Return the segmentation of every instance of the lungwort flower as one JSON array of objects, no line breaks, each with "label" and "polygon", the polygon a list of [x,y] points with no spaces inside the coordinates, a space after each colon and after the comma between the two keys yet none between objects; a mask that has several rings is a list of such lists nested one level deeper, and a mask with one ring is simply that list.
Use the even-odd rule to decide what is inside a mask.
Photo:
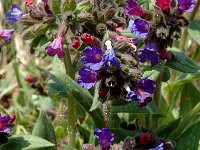
[{"label": "lungwort flower", "polygon": [[139,61],[143,63],[149,60],[150,61],[152,65],[154,65],[158,64],[159,59],[159,55],[158,50],[155,44],[153,43],[149,43],[142,49],[141,49],[138,51],[139,53],[138,57]]},{"label": "lungwort flower", "polygon": [[10,134],[11,132],[11,128],[10,130],[9,126],[12,122],[11,121],[11,117],[8,115],[2,116],[0,113],[0,133]]},{"label": "lungwort flower", "polygon": [[137,35],[139,39],[140,38],[145,38],[148,34],[150,30],[150,26],[148,22],[142,19],[138,18],[136,19],[130,20],[129,23],[128,28],[131,30],[132,34]]},{"label": "lungwort flower", "polygon": [[178,11],[183,12],[192,12],[195,6],[195,0],[178,0],[178,6],[177,4],[178,10]]},{"label": "lungwort flower", "polygon": [[81,86],[87,89],[89,89],[93,87],[96,83],[97,79],[97,73],[95,71],[89,70],[85,68],[81,68],[79,71],[79,75],[80,75],[77,79],[77,83]]},{"label": "lungwort flower", "polygon": [[105,69],[107,69],[111,67],[114,67],[119,68],[121,65],[117,57],[115,52],[112,47],[111,42],[109,39],[108,41],[106,41],[107,50],[106,50],[104,55],[103,56],[104,65]]},{"label": "lungwort flower", "polygon": [[56,55],[56,53],[59,58],[65,57],[64,56],[64,48],[63,41],[61,36],[57,36],[52,43],[47,46],[46,46],[45,50],[46,50],[48,55],[52,57]]},{"label": "lungwort flower", "polygon": [[6,18],[9,22],[10,24],[14,24],[20,19],[23,14],[23,13],[19,7],[15,4],[14,3],[11,7],[11,10],[10,11],[6,13]]},{"label": "lungwort flower", "polygon": [[114,139],[114,134],[110,132],[112,131],[108,130],[110,129],[104,128],[101,130],[97,128],[96,130],[95,128],[94,134],[95,136],[98,140],[98,142],[102,148],[108,148],[111,144],[111,143]]},{"label": "lungwort flower", "polygon": [[149,149],[150,150],[164,150],[163,146],[165,145],[162,143],[156,147]]},{"label": "lungwort flower", "polygon": [[166,11],[164,10],[168,10],[170,6],[170,2],[172,1],[169,0],[156,0],[155,5],[156,3],[156,6],[160,8],[160,9]]},{"label": "lungwort flower", "polygon": [[93,70],[99,70],[100,68],[103,64],[103,60],[102,53],[101,49],[98,48],[93,46],[94,47],[87,46],[89,47],[86,47],[83,51],[82,57],[81,60],[86,67],[88,67]]},{"label": "lungwort flower", "polygon": [[12,29],[3,29],[5,30],[0,30],[0,38],[1,38],[8,43],[12,42],[11,41],[11,35],[13,34],[14,30]]},{"label": "lungwort flower", "polygon": [[143,14],[143,10],[142,9],[137,3],[137,2],[134,1],[136,0],[128,0],[127,4],[125,5],[124,10],[126,15],[141,16]]}]

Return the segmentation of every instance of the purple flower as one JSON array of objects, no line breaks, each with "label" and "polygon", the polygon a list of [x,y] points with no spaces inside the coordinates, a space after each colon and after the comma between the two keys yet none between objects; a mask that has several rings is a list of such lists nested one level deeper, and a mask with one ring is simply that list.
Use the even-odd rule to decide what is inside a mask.
[{"label": "purple flower", "polygon": [[133,101],[137,101],[138,100],[137,95],[134,91],[128,91],[127,95],[126,96],[126,101],[128,102]]},{"label": "purple flower", "polygon": [[128,15],[139,16],[143,14],[143,10],[142,9],[135,1],[136,0],[128,0],[128,1],[124,8],[125,14]]},{"label": "purple flower", "polygon": [[148,43],[144,48],[139,50],[138,52],[140,53],[138,56],[139,61],[143,63],[147,61],[147,60],[151,61],[151,64],[154,65],[158,64],[159,59],[159,55],[158,50],[155,44],[153,43]]},{"label": "purple flower", "polygon": [[133,91],[137,94],[137,99],[139,100],[137,100],[139,107],[141,107],[145,106],[152,101],[151,94],[147,92],[142,90],[143,89],[137,89]]},{"label": "purple flower", "polygon": [[110,129],[104,128],[101,130],[97,128],[96,130],[95,128],[94,134],[96,138],[97,138],[99,143],[102,148],[108,148],[111,144],[111,143],[114,139],[114,134],[110,132],[112,131],[108,130]]},{"label": "purple flower", "polygon": [[154,148],[148,150],[164,150],[163,147],[164,144],[162,142],[161,144]]},{"label": "purple flower", "polygon": [[128,29],[129,28],[131,30],[132,34],[137,35],[139,39],[140,38],[145,38],[148,34],[150,30],[150,26],[148,22],[143,19],[137,18],[135,19],[133,19],[129,21]]},{"label": "purple flower", "polygon": [[148,79],[142,79],[137,82],[138,87],[146,92],[151,93],[149,94],[153,94],[153,92],[156,87],[156,82],[152,80]]},{"label": "purple flower", "polygon": [[61,36],[57,36],[52,43],[45,47],[45,51],[46,50],[48,55],[52,57],[56,55],[57,54],[59,58],[65,57],[64,56],[64,48],[63,41]]},{"label": "purple flower", "polygon": [[13,34],[14,30],[12,29],[3,29],[5,30],[0,30],[0,38],[2,38],[4,40],[8,43],[12,42],[11,41],[11,35]]},{"label": "purple flower", "polygon": [[101,49],[98,48],[94,46],[92,47],[89,46],[87,47],[83,50],[83,52],[81,60],[86,67],[88,67],[93,70],[99,70],[100,68],[103,64],[103,60],[102,53]]},{"label": "purple flower", "polygon": [[10,134],[11,132],[11,131],[8,127],[8,126],[10,123],[10,119],[11,119],[9,115],[2,116],[0,113],[0,131],[1,133]]},{"label": "purple flower", "polygon": [[6,19],[9,20],[10,25],[11,24],[15,24],[20,18],[23,14],[23,13],[19,7],[15,4],[14,3],[11,7],[11,11],[6,13]]},{"label": "purple flower", "polygon": [[136,46],[138,46],[138,42],[139,42],[138,38],[129,38],[130,42],[134,44]]},{"label": "purple flower", "polygon": [[49,0],[41,0],[46,4],[50,3],[49,2]]},{"label": "purple flower", "polygon": [[195,6],[195,0],[178,0],[178,6],[177,4],[178,10],[178,11],[183,12],[192,12]]},{"label": "purple flower", "polygon": [[89,70],[85,68],[81,68],[79,71],[79,73],[80,77],[77,78],[77,82],[78,84],[86,89],[89,89],[95,85],[97,80],[97,73],[95,71]]},{"label": "purple flower", "polygon": [[108,69],[110,67],[115,67],[119,68],[121,65],[117,57],[116,58],[116,54],[114,50],[110,48],[108,48],[105,52],[105,54],[103,56],[104,65],[105,69]]}]

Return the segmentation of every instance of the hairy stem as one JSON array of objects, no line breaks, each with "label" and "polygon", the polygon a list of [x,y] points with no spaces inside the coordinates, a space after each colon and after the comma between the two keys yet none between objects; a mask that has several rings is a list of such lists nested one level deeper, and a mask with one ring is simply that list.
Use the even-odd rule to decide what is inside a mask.
[{"label": "hairy stem", "polygon": [[[68,102],[68,129],[69,145],[71,146],[75,146],[75,102],[73,97],[69,92],[68,96],[68,100],[67,98]],[[64,63],[67,76],[68,74],[73,80],[75,77],[75,76],[74,72],[72,68],[72,64],[70,54],[68,48],[65,48]]]},{"label": "hairy stem", "polygon": [[[160,103],[161,96],[161,92],[162,80],[163,73],[162,70],[156,82],[156,88],[154,92],[153,99],[156,105],[159,107]],[[158,116],[157,115],[153,115],[152,120],[152,125],[153,129],[157,128],[158,126]]]},{"label": "hairy stem", "polygon": [[110,115],[111,117],[110,110],[110,105],[108,101],[106,101],[103,105],[103,117],[105,125],[105,127],[109,128],[110,124]]}]

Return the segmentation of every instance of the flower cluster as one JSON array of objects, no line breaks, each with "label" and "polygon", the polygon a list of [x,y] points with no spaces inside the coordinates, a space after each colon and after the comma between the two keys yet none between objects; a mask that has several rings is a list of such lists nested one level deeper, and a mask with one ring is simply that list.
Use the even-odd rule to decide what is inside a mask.
[{"label": "flower cluster", "polygon": [[[79,76],[76,81],[84,88],[89,89],[93,87],[98,81],[100,82],[99,91],[99,97],[105,100],[108,96],[114,99],[121,98],[128,102],[132,102],[133,101],[137,102],[140,107],[144,106],[152,100],[151,96],[153,92],[156,87],[156,82],[147,78],[141,79],[141,74],[138,69],[138,67],[131,64],[131,60],[135,58],[131,55],[132,52],[129,51],[130,54],[123,54],[115,51],[112,46],[111,40],[106,40],[105,44],[107,48],[103,55],[102,50],[94,46],[92,47],[88,46],[83,50],[81,60],[84,66],[79,71]],[[151,56],[150,50],[149,54],[149,58],[156,57],[153,55]],[[127,65],[126,59],[129,61]],[[141,58],[142,60],[147,59],[145,58]],[[153,60],[152,63],[156,63]]]},{"label": "flower cluster", "polygon": [[11,135],[11,127],[15,126],[14,125],[15,117],[15,115],[4,115],[4,116],[0,114],[0,134],[1,138],[0,140],[0,144],[2,144],[8,141],[7,137]]}]

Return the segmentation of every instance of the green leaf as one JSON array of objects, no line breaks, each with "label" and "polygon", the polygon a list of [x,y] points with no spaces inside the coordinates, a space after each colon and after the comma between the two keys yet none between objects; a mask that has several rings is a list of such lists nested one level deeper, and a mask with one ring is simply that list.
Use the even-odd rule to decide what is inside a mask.
[{"label": "green leaf", "polygon": [[160,73],[163,69],[166,63],[165,61],[162,61],[156,65],[149,68],[144,72],[143,76],[146,77],[147,77],[152,80],[156,80],[158,77]]},{"label": "green leaf", "polygon": [[165,124],[161,126],[157,129],[156,130],[155,132],[157,133],[159,137],[166,137],[166,139],[169,135],[170,134],[174,131],[179,124],[182,118],[178,118],[178,119],[172,121],[167,124]]},{"label": "green leaf", "polygon": [[[45,112],[41,111],[36,123],[33,129],[32,134],[32,135],[40,137],[53,143],[56,145],[56,141],[54,129],[49,118],[47,116]],[[53,149],[56,150],[56,147]]]},{"label": "green leaf", "polygon": [[50,0],[49,4],[50,4],[51,9],[52,8],[54,14],[60,14],[61,10],[60,12],[61,4],[61,0]]},{"label": "green leaf", "polygon": [[61,96],[63,97],[67,97],[69,92],[70,92],[75,99],[77,103],[78,104],[79,104],[90,114],[93,119],[95,123],[98,127],[103,127],[102,109],[98,108],[93,111],[89,111],[92,105],[93,97],[89,92],[89,91],[81,87],[75,81],[65,74],[64,67],[63,63],[57,58],[55,58],[53,65],[53,71],[51,75],[50,76],[48,83],[48,88],[49,92],[55,95]]},{"label": "green leaf", "polygon": [[162,114],[157,106],[152,102],[146,106],[141,108],[137,105],[139,104],[133,102],[129,103],[121,104],[117,102],[114,102],[112,106],[111,111],[113,113],[123,113],[121,112],[126,113],[140,113],[155,114],[162,116]]},{"label": "green leaf", "polygon": [[2,150],[13,150],[14,147],[14,150],[36,150],[42,148],[48,148],[48,150],[53,150],[53,148],[55,145],[41,138],[30,135],[22,135],[16,136],[17,135],[10,137],[9,140],[10,142],[7,144],[1,145],[0,148]]},{"label": "green leaf", "polygon": [[68,145],[63,145],[62,148],[62,150],[78,150]]},{"label": "green leaf", "polygon": [[198,120],[186,130],[178,140],[177,142],[176,140],[176,145],[175,150],[198,150],[199,143],[200,137],[200,120]]},{"label": "green leaf", "polygon": [[178,139],[187,128],[192,122],[195,117],[200,111],[200,103],[199,103],[192,109],[193,110],[189,112],[182,120],[178,126],[176,130],[169,135],[169,138],[174,140]]},{"label": "green leaf", "polygon": [[200,45],[200,28],[199,23],[200,25],[200,20],[195,20],[191,21],[188,27],[188,32],[191,37]]},{"label": "green leaf", "polygon": [[102,105],[101,101],[99,101],[99,96],[98,92],[99,90],[100,82],[97,82],[95,86],[94,96],[92,105],[89,111],[93,111],[94,110]]},{"label": "green leaf", "polygon": [[200,93],[195,86],[191,83],[186,83],[188,84],[185,84],[181,92],[180,108],[180,115],[183,116],[185,115],[193,109],[193,107],[194,107],[198,104],[199,100],[199,97]]},{"label": "green leaf", "polygon": [[138,131],[131,131],[119,128],[112,128],[109,130],[111,130],[113,134],[114,132],[114,142],[116,143],[120,143],[118,142],[124,141],[125,138],[129,136],[133,137],[137,135],[139,135],[140,132]]},{"label": "green leaf", "polygon": [[63,4],[62,2],[61,10],[62,8],[62,12],[71,11],[69,10],[74,11],[76,8],[76,1],[74,0],[66,0]]},{"label": "green leaf", "polygon": [[167,65],[171,68],[181,72],[188,73],[195,73],[199,71],[200,67],[193,62],[191,58],[186,55],[185,54],[185,53],[180,50],[176,48],[173,49],[175,50],[169,50],[174,54],[174,58],[175,57],[173,61],[167,63]]}]

